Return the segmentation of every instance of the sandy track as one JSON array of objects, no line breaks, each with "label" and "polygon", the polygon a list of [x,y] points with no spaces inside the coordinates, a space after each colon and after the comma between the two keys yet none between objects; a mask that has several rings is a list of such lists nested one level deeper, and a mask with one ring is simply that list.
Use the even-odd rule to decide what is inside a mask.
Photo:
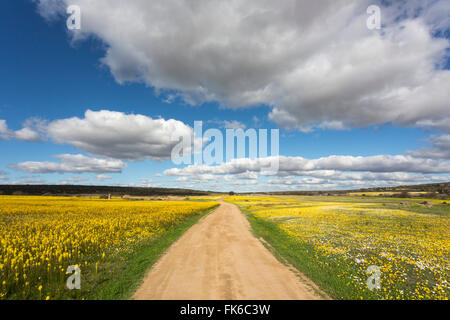
[{"label": "sandy track", "polygon": [[140,287],[134,295],[132,299],[284,299],[321,299],[309,285],[304,283],[309,281],[304,278],[300,281],[299,276],[277,260],[251,232],[249,224],[245,217],[235,205],[222,202],[219,208],[214,212],[201,220],[184,234],[149,271]]}]

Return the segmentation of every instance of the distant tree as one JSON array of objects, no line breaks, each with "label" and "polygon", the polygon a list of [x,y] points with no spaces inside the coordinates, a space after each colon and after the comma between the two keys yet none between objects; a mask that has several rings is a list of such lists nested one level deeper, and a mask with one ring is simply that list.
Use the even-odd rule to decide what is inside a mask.
[{"label": "distant tree", "polygon": [[410,196],[410,194],[408,192],[404,191],[402,191],[399,195],[398,193],[398,197],[401,198],[409,198]]},{"label": "distant tree", "polygon": [[234,191],[230,191],[229,194],[231,196],[235,195],[235,192]]}]

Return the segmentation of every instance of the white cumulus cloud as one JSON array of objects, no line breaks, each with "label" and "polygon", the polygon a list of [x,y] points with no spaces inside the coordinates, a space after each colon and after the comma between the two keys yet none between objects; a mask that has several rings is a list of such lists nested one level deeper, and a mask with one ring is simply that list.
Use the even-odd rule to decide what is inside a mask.
[{"label": "white cumulus cloud", "polygon": [[12,138],[22,141],[34,142],[41,141],[41,137],[38,131],[33,127],[34,125],[33,121],[26,121],[23,128],[15,131],[9,129],[7,124],[5,120],[0,120],[0,139],[6,140]]},{"label": "white cumulus cloud", "polygon": [[105,110],[97,111],[87,110],[83,118],[74,117],[65,119],[56,120],[48,124],[47,132],[50,138],[59,143],[67,143],[78,149],[94,155],[132,161],[147,159],[156,160],[165,160],[170,158],[172,149],[179,141],[181,137],[193,136],[192,128],[177,120],[153,119],[144,115],[136,114],[128,114]]},{"label": "white cumulus cloud", "polygon": [[264,104],[273,108],[268,117],[284,127],[312,131],[315,127],[333,130],[384,123],[412,126],[432,126],[443,118],[450,118],[448,91],[450,84],[450,71],[445,69],[449,40],[432,36],[450,27],[450,5],[448,0],[432,0],[384,1],[381,10],[383,26],[381,30],[368,30],[366,8],[374,2],[370,0],[288,0],[284,1],[256,0],[227,1],[219,0],[157,0],[147,1],[95,0],[36,0],[40,14],[47,19],[65,15],[65,8],[70,4],[80,5],[82,14],[82,29],[73,33],[73,40],[81,40],[91,35],[105,43],[106,50],[102,61],[110,70],[118,83],[141,82],[153,87],[159,92],[168,89],[171,102],[176,97],[194,105],[214,100],[227,107],[246,107]]},{"label": "white cumulus cloud", "polygon": [[431,148],[422,148],[418,150],[409,152],[410,155],[421,158],[447,159],[450,159],[450,134],[446,134],[431,139]]},{"label": "white cumulus cloud", "polygon": [[[278,156],[279,168],[277,175],[299,175],[307,171],[322,171],[326,170],[349,171],[390,172],[436,173],[450,173],[450,162],[434,159],[417,158],[407,155],[380,155],[363,157],[361,156],[332,156],[315,159],[307,159],[299,156],[295,157]],[[165,175],[175,176],[209,174],[223,175],[228,174],[247,174],[250,172],[263,172],[275,159],[272,157],[254,159],[244,158],[235,159],[218,165],[212,165],[198,164],[190,165],[184,168],[174,168],[164,171]]]},{"label": "white cumulus cloud", "polygon": [[34,161],[29,161],[12,164],[8,167],[31,173],[82,173],[89,172],[94,173],[117,172],[122,172],[122,170],[127,165],[120,160],[92,158],[79,154],[62,154],[53,156],[61,161],[59,162],[52,162],[46,161],[42,162]]}]

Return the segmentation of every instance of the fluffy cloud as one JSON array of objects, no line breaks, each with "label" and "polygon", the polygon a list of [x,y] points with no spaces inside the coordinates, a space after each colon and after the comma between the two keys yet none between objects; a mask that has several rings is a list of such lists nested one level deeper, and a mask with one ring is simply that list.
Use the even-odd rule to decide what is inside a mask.
[{"label": "fluffy cloud", "polygon": [[273,162],[274,158],[246,159],[234,159],[228,162],[213,166],[205,165],[191,165],[184,168],[174,168],[164,171],[164,175],[177,177],[174,181],[181,182],[195,181],[211,183],[203,187],[222,189],[235,187],[247,191],[301,190],[347,189],[369,187],[389,186],[438,182],[448,181],[450,177],[450,162],[437,159],[426,159],[409,155],[381,155],[366,157],[344,156],[332,156],[316,159],[307,159],[300,157],[279,156],[279,170],[276,174],[272,173],[272,178],[266,177],[265,169]]},{"label": "fluffy cloud", "polygon": [[119,160],[93,158],[78,154],[63,154],[54,156],[62,161],[60,162],[40,162],[28,161],[10,165],[11,166],[8,167],[31,173],[82,173],[89,172],[93,173],[116,172],[121,172],[124,167],[126,167],[126,164]]},{"label": "fluffy cloud", "polygon": [[88,181],[89,179],[81,177],[69,177],[69,178],[61,180],[60,179],[60,184],[72,184],[84,182]]},{"label": "fluffy cloud", "polygon": [[384,181],[383,183],[389,182],[397,185],[407,181],[408,184],[415,183],[417,184],[422,183],[431,183],[434,181],[444,181],[450,177],[447,175],[436,175],[414,174],[401,172],[383,173],[359,172],[346,173],[344,172],[334,171],[331,173],[324,173],[320,171],[307,171],[305,172],[297,173],[298,176],[309,177],[300,179],[293,176],[272,179],[267,182],[274,184],[311,184],[330,183],[338,181],[342,183],[346,181],[351,183],[370,182],[368,183]]},{"label": "fluffy cloud", "polygon": [[0,120],[0,139],[8,139],[9,137],[8,131],[9,131],[5,120]]},{"label": "fluffy cloud", "polygon": [[173,147],[177,144],[181,137],[192,136],[193,132],[192,128],[177,120],[153,119],[143,115],[129,114],[104,110],[96,111],[86,110],[84,118],[76,117],[58,120],[49,123],[47,130],[49,137],[59,143],[67,143],[80,150],[96,155],[118,159],[135,161],[144,159],[163,160],[170,158]]},{"label": "fluffy cloud", "polygon": [[[270,186],[266,187],[269,191],[280,190],[332,190],[347,190],[359,188],[384,187],[392,187],[400,185],[407,185],[413,183],[430,183],[430,180],[426,179],[422,180],[418,180],[414,179],[413,181],[407,180],[391,181],[393,180],[370,180],[366,181],[356,180],[330,180],[306,178],[302,178],[298,179],[273,179],[269,181]],[[434,182],[443,182],[447,180],[449,176],[434,180]]]},{"label": "fluffy cloud", "polygon": [[96,180],[100,181],[112,179],[112,177],[108,175],[101,174],[96,176]]},{"label": "fluffy cloud", "polygon": [[150,187],[150,186],[153,182],[153,180],[148,178],[141,178],[140,180],[142,188],[143,187]]},{"label": "fluffy cloud", "polygon": [[243,179],[250,180],[258,179],[259,176],[257,172],[246,171],[246,172],[241,173],[236,175],[235,177],[239,179]]},{"label": "fluffy cloud", "polygon": [[[315,159],[308,159],[301,157],[294,157],[278,156],[279,168],[278,175],[300,175],[307,171],[319,171],[324,172],[324,170],[351,171],[388,172],[438,173],[450,173],[450,162],[440,160],[417,158],[407,155],[378,155],[365,157],[357,156],[332,156]],[[214,166],[197,164],[188,166],[184,168],[174,168],[166,170],[164,174],[174,176],[208,174],[224,175],[227,174],[242,174],[250,172],[264,172],[274,160],[273,156],[268,158],[248,159],[250,158],[232,159],[231,161]]]},{"label": "fluffy cloud", "polygon": [[326,0],[322,1],[290,0],[279,2],[267,0],[224,1],[220,0],[156,0],[152,1],[88,0],[37,0],[39,13],[50,20],[59,14],[65,17],[65,7],[69,4],[79,4],[82,10],[82,29],[73,33],[74,41],[93,35],[107,44],[103,61],[119,83],[142,82],[158,90],[169,89],[170,101],[178,97],[193,105],[215,100],[228,107],[245,107],[264,104],[272,107],[269,118],[285,127],[309,131],[318,128],[341,129],[389,122],[402,125],[415,126],[438,124],[442,118],[450,117],[448,90],[450,86],[450,71],[444,69],[449,40],[432,36],[450,27],[450,3],[446,0],[383,1],[382,14],[383,30],[370,30],[366,27],[367,7],[374,2],[370,0]]},{"label": "fluffy cloud", "polygon": [[444,132],[450,133],[450,117],[439,118],[441,119],[431,120],[422,120],[417,122],[417,125],[421,127],[427,128],[428,127],[437,129]]},{"label": "fluffy cloud", "polygon": [[6,176],[7,174],[8,173],[2,170],[0,170],[0,181],[4,182],[9,180],[10,179]]},{"label": "fluffy cloud", "polygon": [[14,137],[19,140],[24,141],[40,141],[40,137],[38,133],[29,128],[23,128],[19,130],[14,132]]},{"label": "fluffy cloud", "polygon": [[19,130],[15,131],[9,129],[5,120],[0,120],[0,139],[7,139],[14,138],[18,140],[23,141],[34,142],[41,141],[41,137],[37,130],[33,128],[34,124],[33,120],[26,121],[23,128]]},{"label": "fluffy cloud", "polygon": [[450,134],[446,134],[432,139],[431,142],[431,148],[422,148],[418,150],[409,152],[410,155],[421,158],[447,159],[450,159]]}]

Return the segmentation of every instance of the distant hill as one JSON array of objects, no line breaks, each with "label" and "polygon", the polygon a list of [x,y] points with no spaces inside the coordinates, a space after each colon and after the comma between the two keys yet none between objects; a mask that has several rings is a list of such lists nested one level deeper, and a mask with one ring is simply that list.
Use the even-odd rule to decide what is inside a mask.
[{"label": "distant hill", "polygon": [[133,187],[109,186],[72,185],[0,185],[0,195],[84,195],[82,194],[91,195],[96,194],[101,195],[110,194],[114,196],[121,196],[125,195],[138,196],[183,196],[206,195],[211,194],[214,192],[174,188]]},{"label": "distant hill", "polygon": [[382,187],[376,188],[360,189],[360,191],[385,192],[400,192],[404,191],[411,192],[434,192],[444,194],[450,194],[450,181],[445,183],[422,184],[416,185],[411,185],[392,187]]},{"label": "distant hill", "polygon": [[[113,196],[121,196],[125,195],[136,196],[188,196],[218,194],[225,194],[225,192],[204,191],[188,189],[174,188],[133,187],[111,186],[73,185],[0,185],[0,195],[103,195],[110,194]],[[445,198],[450,197],[450,182],[441,183],[414,185],[391,187],[368,188],[348,190],[332,190],[304,191],[300,190],[292,191],[266,192],[252,192],[243,194],[257,194],[284,195],[345,195],[349,193],[392,193],[405,197],[409,196],[409,193],[414,193],[414,196],[435,197]]]},{"label": "distant hill", "polygon": [[258,194],[283,195],[345,195],[349,193],[381,193],[379,194],[388,193],[394,193],[393,197],[399,195],[405,197],[412,196],[408,193],[414,193],[414,196],[419,197],[433,197],[446,198],[450,197],[450,182],[445,183],[439,183],[427,184],[413,185],[390,187],[367,188],[347,190],[329,190],[307,191],[300,191],[302,190],[294,191],[266,192],[258,192]]}]

